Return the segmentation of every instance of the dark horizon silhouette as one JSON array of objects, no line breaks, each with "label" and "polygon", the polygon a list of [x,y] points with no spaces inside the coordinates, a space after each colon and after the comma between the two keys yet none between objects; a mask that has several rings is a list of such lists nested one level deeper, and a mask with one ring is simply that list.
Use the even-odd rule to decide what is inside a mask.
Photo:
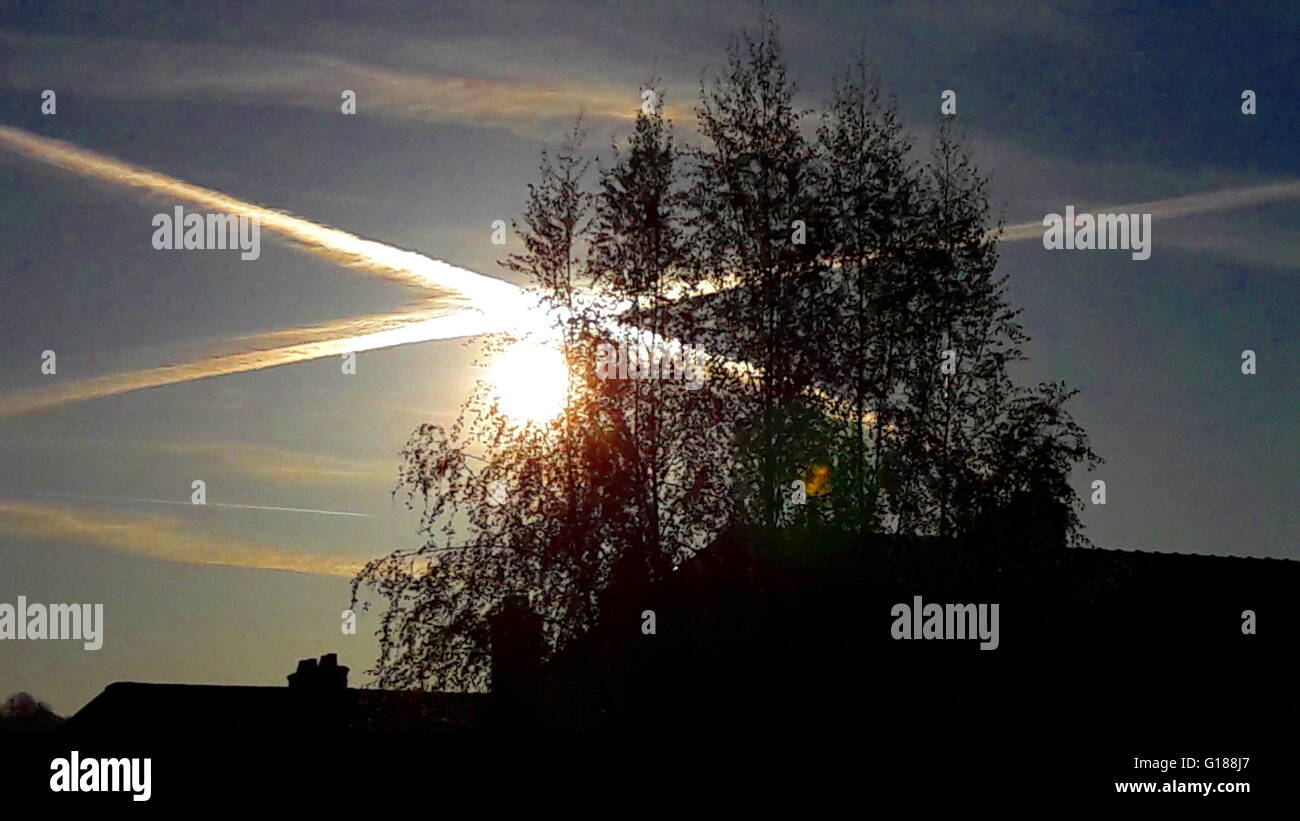
[{"label": "dark horizon silhouette", "polygon": [[[1285,689],[1285,652],[1300,636],[1290,597],[1300,579],[1300,563],[1280,560],[1049,548],[1005,537],[986,544],[883,536],[820,545],[816,553],[732,533],[662,584],[611,590],[600,626],[545,660],[540,621],[521,597],[508,598],[492,619],[492,685],[487,693],[389,692],[348,687],[349,670],[331,653],[301,662],[282,687],[115,683],[63,723],[32,727],[0,722],[7,729],[46,729],[78,734],[201,734],[215,738],[294,731],[537,731],[685,729],[700,721],[741,729],[774,698],[804,704],[799,713],[765,715],[764,726],[792,731],[811,719],[871,724],[883,721],[871,699],[884,696],[878,677],[905,674],[908,692],[889,695],[891,704],[941,702],[952,685],[1000,710],[1065,701],[1091,717],[1143,710],[1111,678],[1142,679],[1172,715],[1195,706],[1202,693],[1247,680],[1256,696]],[[891,607],[919,596],[938,603],[999,603],[1002,612],[998,646],[985,656],[974,641],[902,641],[891,635]],[[1241,625],[1245,609],[1256,615],[1259,632],[1246,635]],[[641,613],[655,610],[656,633],[643,634]],[[1180,694],[1178,682],[1191,680],[1197,686]]]}]

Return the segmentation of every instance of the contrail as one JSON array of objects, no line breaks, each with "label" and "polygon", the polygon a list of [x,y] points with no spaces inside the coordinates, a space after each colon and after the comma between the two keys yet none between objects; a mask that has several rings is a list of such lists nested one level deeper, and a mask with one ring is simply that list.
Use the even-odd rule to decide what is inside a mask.
[{"label": "contrail", "polygon": [[298,243],[302,249],[348,267],[384,276],[407,285],[444,291],[443,297],[477,307],[492,305],[498,310],[517,306],[519,289],[513,284],[413,252],[322,225],[145,169],[57,140],[38,136],[13,127],[0,126],[0,146],[47,164],[112,183],[123,184],[188,202],[208,209],[257,218],[262,228]]},{"label": "contrail", "polygon": [[[513,284],[399,248],[350,234],[115,160],[62,142],[0,125],[0,146],[55,166],[103,180],[168,195],[211,209],[256,216],[264,227],[296,242],[299,248],[353,268],[389,277],[405,284],[448,291],[424,311],[374,315],[305,328],[274,331],[248,338],[252,347],[274,345],[279,347],[222,354],[187,363],[121,373],[27,391],[0,399],[0,417],[148,388],[331,356],[427,341],[537,327],[538,313],[529,303],[529,293]],[[1112,212],[1148,212],[1166,218],[1251,206],[1300,196],[1300,183],[1296,181],[1213,192],[1101,209]],[[1042,223],[1024,223],[988,232],[988,237],[1014,241],[1041,237]],[[437,311],[457,307],[478,309],[436,317]],[[709,291],[729,290],[726,285]]]},{"label": "contrail", "polygon": [[206,208],[257,217],[261,226],[294,242],[299,249],[356,269],[436,292],[422,310],[340,320],[311,328],[285,329],[245,338],[245,349],[181,364],[124,372],[23,392],[0,399],[0,417],[149,388],[331,356],[419,342],[478,335],[536,324],[526,291],[513,284],[399,248],[305,220],[65,143],[0,125],[0,146],[37,160],[90,177],[180,199]]},{"label": "contrail", "polygon": [[181,505],[197,507],[216,507],[238,509],[315,514],[337,516],[369,518],[371,514],[351,512],[278,506],[269,506],[214,502],[207,502],[202,505],[196,505],[192,502],[173,500],[77,494],[24,491],[20,493],[7,493],[8,497],[19,496],[57,498],[159,504]]},{"label": "contrail", "polygon": [[178,519],[153,515],[107,514],[66,504],[0,499],[0,532],[60,544],[73,543],[104,548],[122,553],[191,564],[229,566],[308,573],[350,578],[361,568],[362,562],[343,557],[289,549],[198,529]]},{"label": "contrail", "polygon": [[[1133,204],[1115,205],[1097,208],[1078,209],[1080,213],[1149,213],[1156,217],[1167,219],[1205,213],[1243,208],[1291,199],[1300,198],[1300,181],[1284,182],[1203,193]],[[1044,225],[1039,221],[1004,227],[1001,232],[991,230],[988,235],[1006,241],[1012,241],[1043,237]]]},{"label": "contrail", "polygon": [[[499,322],[476,311],[459,311],[439,317],[440,308],[401,314],[384,314],[340,321],[310,328],[284,329],[245,339],[248,347],[253,349],[213,356],[186,363],[122,372],[24,391],[0,398],[0,418],[59,406],[64,404],[116,395],[143,389],[256,370],[333,356],[421,342],[472,336],[506,330]],[[284,338],[301,336],[309,340],[290,345],[259,350],[258,345],[274,344]]]}]

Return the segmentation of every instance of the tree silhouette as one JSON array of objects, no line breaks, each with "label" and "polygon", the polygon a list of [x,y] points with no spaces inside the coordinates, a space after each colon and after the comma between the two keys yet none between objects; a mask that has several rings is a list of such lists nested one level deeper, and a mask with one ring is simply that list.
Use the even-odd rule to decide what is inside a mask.
[{"label": "tree silhouette", "polygon": [[729,386],[742,400],[729,408],[741,444],[735,491],[738,518],[771,528],[779,524],[790,481],[800,477],[817,450],[815,424],[824,415],[811,394],[822,371],[822,353],[834,323],[824,257],[824,208],[815,151],[800,128],[804,114],[792,105],[796,90],[787,73],[774,21],[769,16],[753,36],[746,33],[729,44],[727,68],[710,86],[702,86],[697,116],[703,144],[691,152],[693,179],[691,202],[696,228],[695,260],[718,295],[712,306],[715,315],[726,319],[726,340],[716,340],[716,346],[752,367],[750,372],[730,375]]},{"label": "tree silhouette", "polygon": [[0,707],[0,732],[40,732],[57,730],[66,720],[54,713],[47,704],[39,701],[26,692],[17,692],[8,697]]},{"label": "tree silhouette", "polygon": [[[424,545],[369,562],[353,581],[353,599],[366,586],[389,602],[380,624],[381,655],[374,671],[381,686],[392,688],[435,686],[450,690],[476,690],[487,685],[490,658],[485,618],[508,594],[529,595],[532,607],[543,615],[551,644],[561,644],[594,622],[594,594],[608,574],[613,536],[623,530],[617,474],[619,436],[609,434],[608,408],[599,395],[600,384],[586,364],[595,360],[593,329],[602,317],[580,297],[581,249],[590,217],[590,195],[581,185],[589,163],[580,154],[582,135],[580,122],[554,157],[544,154],[538,183],[531,185],[523,225],[516,225],[526,248],[506,263],[531,278],[551,319],[551,340],[565,356],[566,406],[553,420],[521,425],[504,414],[490,388],[480,381],[450,429],[425,424],[413,433],[403,452],[402,486],[409,507],[421,504]],[[520,340],[508,335],[489,340],[484,354],[488,359]]]},{"label": "tree silhouette", "polygon": [[837,82],[817,132],[824,198],[829,205],[828,246],[837,281],[836,312],[840,329],[826,349],[827,379],[840,402],[839,415],[846,420],[840,446],[849,456],[838,461],[834,485],[841,491],[833,496],[836,518],[846,529],[857,532],[877,530],[883,513],[881,496],[886,448],[885,426],[896,424],[891,411],[904,371],[899,358],[909,343],[904,324],[909,318],[904,306],[910,283],[902,254],[918,229],[919,174],[908,158],[912,148],[892,101],[884,101],[879,81],[861,60]]},{"label": "tree silhouette", "polygon": [[720,386],[704,383],[719,370],[691,340],[673,337],[675,327],[694,328],[698,318],[676,303],[697,281],[692,265],[686,193],[680,183],[682,158],[669,123],[663,116],[663,92],[655,89],[655,105],[639,113],[628,148],[613,147],[613,164],[600,173],[588,262],[589,286],[607,305],[625,307],[596,335],[601,343],[617,345],[635,354],[655,378],[607,378],[600,394],[607,413],[618,421],[609,430],[621,443],[617,470],[626,497],[623,523],[628,527],[618,540],[623,571],[634,574],[626,583],[646,583],[661,579],[675,563],[705,547],[726,522],[727,504],[726,460],[701,459],[707,453],[725,453],[729,445],[727,427],[715,424],[722,413]]},{"label": "tree silhouette", "polygon": [[[1041,543],[1083,538],[1069,471],[1099,461],[1064,406],[1073,393],[1061,385],[1017,386],[1008,374],[1027,337],[1005,295],[983,180],[948,121],[941,121],[930,157],[918,162],[896,110],[861,61],[839,81],[811,140],[798,112],[771,17],[756,31],[733,40],[722,76],[701,88],[698,145],[682,150],[663,114],[661,93],[638,115],[629,141],[591,181],[580,121],[555,155],[545,152],[517,231],[524,245],[503,264],[528,278],[550,323],[543,341],[561,350],[566,367],[565,408],[549,422],[522,425],[505,416],[487,385],[480,383],[451,427],[421,425],[405,447],[401,487],[409,506],[421,505],[423,545],[371,561],[353,581],[354,607],[366,588],[386,600],[376,672],[381,686],[473,690],[488,686],[490,647],[485,618],[508,596],[526,594],[553,651],[604,620],[627,624],[679,563],[748,527],[797,535],[809,526],[851,535],[881,532],[946,537],[1004,532],[1012,519]],[[676,342],[702,346],[705,382],[693,390],[684,379],[615,378],[600,366],[611,346],[646,346],[652,359]],[[507,336],[488,341],[488,359],[517,340]]]},{"label": "tree silhouette", "polygon": [[[596,623],[598,593],[615,585],[628,598],[661,580],[684,556],[704,548],[725,525],[729,509],[725,468],[726,429],[713,424],[719,413],[715,392],[688,387],[683,380],[608,378],[598,370],[602,345],[651,342],[664,328],[662,307],[670,290],[687,283],[678,228],[681,196],[671,190],[676,153],[660,107],[639,117],[632,144],[601,176],[597,192],[584,189],[580,124],[554,157],[545,154],[519,230],[525,251],[509,256],[506,266],[528,276],[552,325],[550,342],[563,352],[567,380],[565,409],[554,419],[541,425],[517,425],[502,412],[487,386],[481,383],[450,430],[427,424],[414,433],[405,449],[402,481],[408,505],[423,504],[424,546],[371,561],[353,581],[354,604],[365,586],[389,601],[380,625],[381,656],[375,669],[381,686],[473,690],[487,685],[490,658],[485,618],[508,594],[529,594],[553,649]],[[489,358],[516,340],[502,337],[488,345]]]}]

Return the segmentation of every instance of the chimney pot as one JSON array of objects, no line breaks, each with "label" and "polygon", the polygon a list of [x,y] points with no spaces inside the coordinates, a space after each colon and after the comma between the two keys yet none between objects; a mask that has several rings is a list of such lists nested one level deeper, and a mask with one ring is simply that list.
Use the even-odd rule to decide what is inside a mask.
[{"label": "chimney pot", "polygon": [[290,688],[304,689],[347,689],[347,678],[350,668],[338,665],[336,653],[324,654],[318,663],[316,659],[299,660],[297,671],[287,676]]}]

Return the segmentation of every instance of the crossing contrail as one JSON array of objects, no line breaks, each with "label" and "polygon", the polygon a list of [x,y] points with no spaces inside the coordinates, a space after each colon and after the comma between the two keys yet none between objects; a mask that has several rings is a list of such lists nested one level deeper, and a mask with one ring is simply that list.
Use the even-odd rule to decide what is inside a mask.
[{"label": "crossing contrail", "polygon": [[299,249],[363,272],[379,275],[427,291],[418,309],[338,320],[309,328],[283,329],[241,339],[243,349],[179,364],[123,372],[24,391],[0,398],[0,418],[132,391],[334,356],[420,342],[457,338],[537,325],[531,298],[519,286],[420,254],[324,226],[59,141],[0,125],[0,147],[65,170],[189,202],[206,208],[256,217],[262,228],[291,240]]},{"label": "crossing contrail", "polygon": [[[420,309],[339,320],[308,328],[283,329],[241,339],[245,348],[183,363],[89,378],[0,397],[0,417],[143,389],[339,355],[421,342],[516,330],[538,330],[542,324],[532,294],[516,285],[410,251],[368,239],[252,203],[65,143],[0,125],[0,147],[75,173],[180,199],[205,208],[256,217],[266,229],[294,242],[297,248],[355,269],[433,292]],[[1241,208],[1300,197],[1300,180],[1093,209],[1108,212],[1140,212],[1168,218]],[[1034,221],[991,230],[987,237],[1015,241],[1042,237],[1043,224]],[[726,284],[710,291],[729,290]]]}]

